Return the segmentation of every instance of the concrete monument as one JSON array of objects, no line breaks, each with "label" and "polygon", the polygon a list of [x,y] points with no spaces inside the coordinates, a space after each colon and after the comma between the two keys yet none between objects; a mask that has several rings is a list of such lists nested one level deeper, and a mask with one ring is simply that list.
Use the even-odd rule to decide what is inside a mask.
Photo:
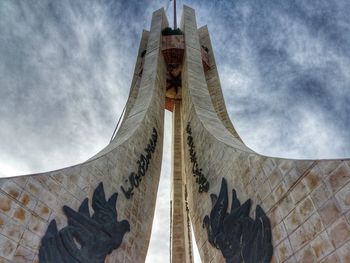
[{"label": "concrete monument", "polygon": [[[92,262],[144,262],[149,244],[162,158],[164,110],[170,110],[173,114],[173,143],[171,205],[171,262],[193,262],[192,244],[196,241],[202,262],[243,262],[247,263],[288,262],[350,262],[350,160],[295,160],[262,156],[247,147],[236,132],[227,114],[218,73],[207,27],[197,28],[195,10],[184,5],[180,28],[168,29],[168,22],[163,8],[153,13],[150,31],[143,31],[129,96],[126,106],[125,113],[115,137],[105,148],[84,163],[51,172],[0,179],[0,262]],[[191,225],[196,239],[191,241]]]}]

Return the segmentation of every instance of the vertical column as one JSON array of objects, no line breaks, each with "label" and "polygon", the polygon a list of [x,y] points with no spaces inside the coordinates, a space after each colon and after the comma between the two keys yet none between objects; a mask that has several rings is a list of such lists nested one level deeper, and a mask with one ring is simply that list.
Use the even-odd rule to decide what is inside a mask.
[{"label": "vertical column", "polygon": [[184,197],[185,193],[184,192],[183,169],[182,136],[181,106],[181,101],[174,101],[173,121],[172,158],[172,191],[171,196],[172,200],[172,204],[171,247],[171,263],[182,263],[191,262],[190,245],[190,241],[188,237],[188,232],[186,211]]}]

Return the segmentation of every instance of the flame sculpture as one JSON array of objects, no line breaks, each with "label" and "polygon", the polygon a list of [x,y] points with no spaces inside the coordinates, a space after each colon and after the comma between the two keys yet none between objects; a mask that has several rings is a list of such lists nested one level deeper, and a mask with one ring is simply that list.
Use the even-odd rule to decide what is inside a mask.
[{"label": "flame sculpture", "polygon": [[66,206],[62,208],[68,220],[68,225],[62,229],[58,231],[56,221],[52,220],[43,238],[39,252],[39,263],[104,263],[106,256],[121,245],[125,233],[130,231],[130,226],[127,220],[117,221],[117,214],[116,205],[118,193],[113,194],[106,202],[104,188],[101,182],[94,192],[92,200],[92,207],[95,213],[90,217],[88,202],[88,197],[83,201],[77,212]]},{"label": "flame sculpture", "polygon": [[220,249],[227,263],[241,263],[242,259],[246,263],[269,263],[272,257],[273,251],[271,229],[270,221],[261,207],[257,204],[256,211],[256,216],[255,220],[249,217],[251,202],[249,198],[242,206],[233,188],[232,193],[232,203],[230,213],[227,212],[228,202],[227,181],[223,178],[219,195],[211,194],[212,208],[210,216],[205,215],[202,226],[206,228],[210,244],[216,248]]}]

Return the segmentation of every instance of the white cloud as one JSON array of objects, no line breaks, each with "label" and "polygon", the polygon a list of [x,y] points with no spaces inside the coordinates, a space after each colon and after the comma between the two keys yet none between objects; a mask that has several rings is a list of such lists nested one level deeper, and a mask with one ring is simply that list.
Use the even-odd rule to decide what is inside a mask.
[{"label": "white cloud", "polygon": [[[167,1],[48,1],[35,2],[3,0],[0,5],[0,177],[55,169],[86,160],[107,144],[126,100],[142,29],[150,26],[151,13],[162,6],[167,6]],[[311,6],[304,1],[293,5],[287,2],[275,3],[237,0],[233,1],[179,1],[177,5],[188,4],[196,9],[198,25],[208,24],[225,99],[229,112],[240,135],[250,148],[267,155],[298,158],[326,158],[345,157],[350,155],[350,137],[349,132],[350,96],[348,90],[350,79],[349,45],[347,1],[338,0]],[[158,226],[168,225],[170,156],[165,156],[160,185],[157,209],[152,238],[148,262],[163,262],[168,255],[169,229]],[[171,24],[172,11],[170,6],[167,13]],[[167,123],[167,135],[172,130]],[[163,244],[162,250],[157,248],[157,244]],[[165,154],[169,148],[164,145]]]}]

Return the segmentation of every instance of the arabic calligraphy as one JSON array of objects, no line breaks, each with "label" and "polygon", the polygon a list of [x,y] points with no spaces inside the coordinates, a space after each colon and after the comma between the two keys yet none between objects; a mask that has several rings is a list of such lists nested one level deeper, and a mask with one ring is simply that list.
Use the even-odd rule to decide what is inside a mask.
[{"label": "arabic calligraphy", "polygon": [[122,186],[121,185],[121,189],[124,195],[127,199],[129,199],[133,196],[134,192],[134,189],[139,187],[141,180],[142,182],[142,177],[144,177],[149,167],[149,164],[152,157],[152,155],[155,151],[157,143],[158,137],[157,129],[153,128],[152,133],[146,148],[144,149],[145,153],[144,154],[140,154],[140,156],[137,162],[138,166],[138,168],[137,172],[131,172],[127,180],[126,178],[125,183],[129,183],[129,187],[127,189]]},{"label": "arabic calligraphy", "polygon": [[192,130],[190,126],[190,123],[188,123],[186,129],[187,135],[188,133],[187,140],[187,144],[189,147],[190,160],[192,164],[192,172],[194,177],[196,177],[196,182],[199,186],[199,193],[206,192],[208,192],[209,188],[209,183],[206,178],[202,172],[202,170],[199,166],[197,161],[197,157],[195,149],[195,146],[193,141]]}]

